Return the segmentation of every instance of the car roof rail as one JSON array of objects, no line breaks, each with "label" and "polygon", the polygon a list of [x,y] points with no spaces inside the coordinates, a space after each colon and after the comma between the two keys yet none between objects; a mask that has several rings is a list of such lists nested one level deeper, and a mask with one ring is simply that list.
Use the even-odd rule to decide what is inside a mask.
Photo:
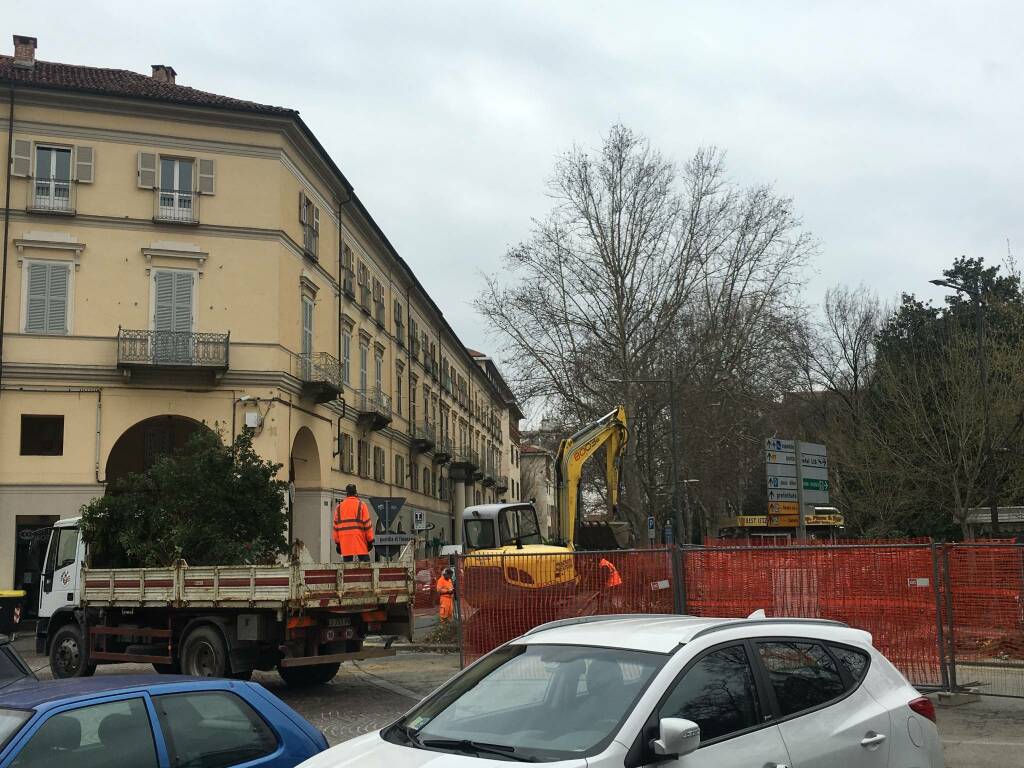
[{"label": "car roof rail", "polygon": [[739,627],[771,624],[810,625],[849,628],[848,624],[835,620],[810,618],[806,619],[787,617],[763,617],[731,620],[723,621],[704,627],[693,634],[690,638],[691,642],[699,637],[719,631]]},{"label": "car roof rail", "polygon": [[666,614],[646,614],[635,613],[631,614],[611,614],[593,615],[574,617],[551,621],[532,628],[525,632],[522,636],[528,636],[545,630],[574,625],[600,622],[613,620],[645,618],[647,619],[656,618],[662,619],[667,618],[680,618],[680,615]]}]

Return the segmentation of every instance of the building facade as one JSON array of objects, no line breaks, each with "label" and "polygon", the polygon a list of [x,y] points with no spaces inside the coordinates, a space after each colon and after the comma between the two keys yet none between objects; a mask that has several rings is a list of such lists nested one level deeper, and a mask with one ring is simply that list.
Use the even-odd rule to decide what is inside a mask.
[{"label": "building facade", "polygon": [[548,449],[528,443],[520,447],[520,466],[523,500],[532,500],[537,511],[542,534],[547,538],[554,538],[559,534],[556,509],[555,488],[554,456]]},{"label": "building facade", "polygon": [[0,116],[10,157],[3,181],[4,221],[0,378],[0,588],[33,584],[39,557],[28,545],[30,531],[71,515],[124,474],[145,469],[157,455],[179,448],[196,429],[215,429],[225,441],[248,428],[261,455],[282,465],[292,532],[318,560],[336,559],[330,542],[331,510],[349,482],[363,495],[406,499],[396,525],[410,533],[419,519],[421,544],[458,541],[460,512],[467,503],[503,499],[519,479],[512,448],[521,412],[493,364],[470,353],[304,122],[293,110],[224,97],[181,86],[174,68],[154,65],[152,75],[45,62],[36,58],[36,39],[15,36],[15,56],[0,56]]}]

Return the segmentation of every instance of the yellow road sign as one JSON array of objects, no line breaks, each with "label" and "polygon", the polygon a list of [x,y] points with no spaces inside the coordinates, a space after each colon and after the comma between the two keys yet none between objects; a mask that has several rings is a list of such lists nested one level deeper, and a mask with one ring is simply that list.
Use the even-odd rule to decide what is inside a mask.
[{"label": "yellow road sign", "polygon": [[793,514],[799,514],[799,505],[797,502],[777,501],[768,502],[768,515]]}]

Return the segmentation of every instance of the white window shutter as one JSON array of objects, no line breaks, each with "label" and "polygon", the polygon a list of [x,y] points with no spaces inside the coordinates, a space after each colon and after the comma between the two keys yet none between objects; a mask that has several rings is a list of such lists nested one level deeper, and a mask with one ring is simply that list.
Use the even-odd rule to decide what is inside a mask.
[{"label": "white window shutter", "polygon": [[27,276],[28,281],[25,331],[29,333],[44,333],[46,329],[47,264],[29,264]]},{"label": "white window shutter", "polygon": [[193,321],[192,312],[192,297],[194,281],[194,273],[187,271],[178,271],[173,273],[174,279],[174,311],[173,330],[181,332],[188,332],[192,330]]},{"label": "white window shutter", "polygon": [[157,157],[156,153],[138,152],[138,169],[137,184],[139,188],[152,189],[157,186]]},{"label": "white window shutter", "polygon": [[14,176],[26,177],[30,175],[31,169],[31,157],[32,145],[31,141],[23,139],[15,139],[13,143],[12,166],[11,174]]},{"label": "white window shutter", "polygon": [[76,147],[75,162],[75,179],[80,183],[93,183],[94,179],[94,162],[95,156],[93,147],[80,145]]},{"label": "white window shutter", "polygon": [[212,159],[198,159],[198,193],[205,195],[215,195],[215,161]]},{"label": "white window shutter", "polygon": [[174,292],[173,273],[166,271],[155,271],[154,276],[154,331],[173,331],[173,310]]},{"label": "white window shutter", "polygon": [[69,265],[65,264],[50,264],[48,270],[48,275],[46,321],[46,332],[51,333],[67,333],[67,309],[68,299]]}]

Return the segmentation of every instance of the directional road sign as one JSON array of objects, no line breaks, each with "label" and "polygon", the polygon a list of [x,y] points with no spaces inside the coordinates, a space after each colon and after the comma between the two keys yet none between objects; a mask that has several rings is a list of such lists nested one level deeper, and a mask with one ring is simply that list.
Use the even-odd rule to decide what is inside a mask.
[{"label": "directional road sign", "polygon": [[767,486],[769,490],[776,489],[797,489],[797,481],[794,473],[792,476],[783,476],[770,474],[767,478]]},{"label": "directional road sign", "polygon": [[768,451],[774,451],[778,452],[782,451],[791,452],[795,452],[795,441],[776,438],[768,438],[765,442],[765,449]]},{"label": "directional road sign", "polygon": [[768,515],[791,514],[799,514],[799,505],[795,502],[768,502]]},{"label": "directional road sign", "polygon": [[818,517],[814,517],[816,507],[829,505],[829,490],[827,449],[825,445],[778,438],[767,438],[765,442],[766,479],[769,505],[768,513],[769,526],[787,526],[796,514],[797,520],[793,525],[799,525],[801,507],[805,523],[812,518],[815,524],[821,524]]},{"label": "directional road sign", "polygon": [[769,488],[768,493],[768,498],[769,502],[776,501],[785,501],[798,502],[798,493],[795,489],[791,490],[777,490]]},{"label": "directional road sign", "polygon": [[796,465],[796,454],[792,452],[788,452],[766,451],[766,464],[781,464]]}]

